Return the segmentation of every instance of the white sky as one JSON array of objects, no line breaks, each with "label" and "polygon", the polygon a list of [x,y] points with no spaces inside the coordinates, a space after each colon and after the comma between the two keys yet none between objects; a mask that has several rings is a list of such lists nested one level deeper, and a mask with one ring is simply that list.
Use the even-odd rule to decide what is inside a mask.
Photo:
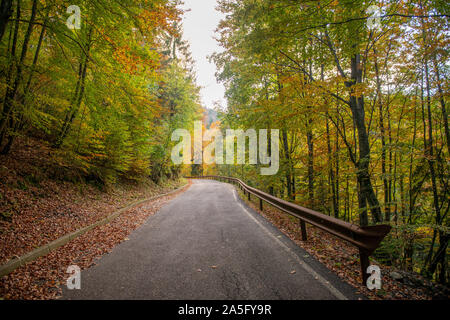
[{"label": "white sky", "polygon": [[226,106],[224,95],[225,90],[222,84],[217,83],[215,75],[216,68],[214,63],[209,63],[207,57],[213,53],[222,51],[222,49],[213,38],[215,29],[223,16],[221,13],[215,10],[216,0],[184,0],[184,9],[192,9],[185,14],[183,21],[184,37],[190,44],[192,56],[196,63],[196,67],[197,81],[198,85],[202,87],[201,96],[204,107],[210,108],[214,108],[214,102],[219,101],[222,106]]}]

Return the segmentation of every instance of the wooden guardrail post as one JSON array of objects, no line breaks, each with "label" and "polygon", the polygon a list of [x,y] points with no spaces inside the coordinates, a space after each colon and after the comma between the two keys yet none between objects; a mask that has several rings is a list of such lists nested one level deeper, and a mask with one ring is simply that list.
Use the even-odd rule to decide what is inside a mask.
[{"label": "wooden guardrail post", "polygon": [[259,207],[260,211],[263,211],[263,200],[261,199],[259,199]]},{"label": "wooden guardrail post", "polygon": [[307,234],[306,225],[305,221],[304,221],[300,219],[299,221],[301,230],[302,241],[307,241]]},{"label": "wooden guardrail post", "polygon": [[363,285],[365,285],[369,276],[369,275],[367,272],[367,270],[370,264],[369,256],[363,249],[359,248],[359,252],[361,269]]}]

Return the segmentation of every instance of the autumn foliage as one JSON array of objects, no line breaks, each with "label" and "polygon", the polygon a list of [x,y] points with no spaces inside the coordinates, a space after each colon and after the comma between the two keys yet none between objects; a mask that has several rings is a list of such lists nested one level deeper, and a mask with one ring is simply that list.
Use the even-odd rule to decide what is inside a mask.
[{"label": "autumn foliage", "polygon": [[[165,43],[171,39],[178,39],[182,36],[177,27],[183,14],[176,1],[158,0],[124,1],[114,0],[92,1],[88,0],[71,2],[57,0],[43,1],[22,1],[10,3],[10,19],[6,21],[0,44],[1,58],[0,95],[1,99],[0,136],[0,151],[7,155],[18,136],[29,136],[43,140],[52,148],[53,157],[63,167],[80,172],[80,176],[103,183],[110,183],[122,176],[137,180],[150,176],[155,182],[178,175],[179,169],[170,164],[169,153],[171,127],[183,125],[201,112],[197,88],[193,80],[193,76],[182,55],[175,59],[170,52],[181,50],[173,45],[168,52]],[[65,25],[70,14],[65,12],[69,5],[76,5],[80,8],[81,28],[72,30]],[[180,100],[178,95],[184,96],[184,100]],[[7,6],[10,1],[2,1]]]},{"label": "autumn foliage", "polygon": [[[219,8],[225,16],[218,28],[218,40],[225,50],[215,55],[214,59],[219,69],[218,76],[227,89],[228,109],[222,115],[222,128],[280,128],[280,172],[273,177],[261,177],[255,166],[220,167],[219,174],[234,175],[265,191],[344,220],[361,225],[388,223],[394,228],[374,256],[379,261],[405,270],[418,272],[441,283],[448,283],[449,199],[449,161],[448,91],[449,7],[447,1],[309,1],[221,0]],[[380,27],[370,27],[368,9],[372,4],[380,9]]]}]

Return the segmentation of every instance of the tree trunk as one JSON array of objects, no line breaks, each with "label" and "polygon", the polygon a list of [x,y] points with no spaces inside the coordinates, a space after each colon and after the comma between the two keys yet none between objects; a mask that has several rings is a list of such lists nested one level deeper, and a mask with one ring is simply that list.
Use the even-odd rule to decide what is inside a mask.
[{"label": "tree trunk", "polygon": [[338,128],[339,123],[336,123],[336,130],[335,137],[336,135],[335,148],[335,174],[336,172],[335,179],[336,200],[337,215],[338,214],[339,216],[340,200],[340,180],[339,176],[340,172],[340,159],[339,154],[340,150],[339,141],[339,126]]},{"label": "tree trunk", "polygon": [[438,282],[442,284],[446,284],[447,282],[446,276],[447,272],[446,253],[450,236],[450,235],[445,233],[444,231],[440,230],[439,233],[439,247],[430,266],[429,270],[429,274],[433,275],[436,271],[436,278]]},{"label": "tree trunk", "polygon": [[382,148],[381,153],[381,163],[382,177],[384,190],[385,212],[385,220],[390,222],[390,209],[389,196],[390,192],[388,184],[387,174],[386,169],[386,148],[385,133],[383,113],[382,95],[381,86],[381,81],[379,73],[378,61],[377,56],[377,51],[375,46],[373,50],[375,55],[375,68],[377,91],[377,95],[379,115],[379,123],[381,139]]},{"label": "tree trunk", "polygon": [[287,195],[289,199],[292,199],[292,181],[291,176],[290,155],[288,142],[287,133],[286,129],[283,129],[282,132],[283,146],[286,163],[286,177],[287,191]]},{"label": "tree trunk", "polygon": [[[383,219],[379,203],[371,183],[369,171],[370,159],[370,148],[368,136],[365,123],[364,100],[363,96],[357,97],[351,94],[350,99],[350,106],[357,131],[359,148],[359,159],[357,163],[357,179],[359,186],[359,199],[360,221],[363,226],[368,224],[367,204],[369,204],[369,208],[372,214],[373,223],[378,223],[383,221]],[[350,85],[351,87],[362,82],[362,69],[360,63],[360,54],[358,53],[353,56],[351,60],[351,76],[352,82]]]},{"label": "tree trunk", "polygon": [[[431,111],[431,98],[429,78],[428,62],[425,57],[425,82],[427,94],[427,101],[428,129],[428,142],[425,151],[429,166],[431,180],[432,186],[433,197],[433,201],[435,212],[435,220],[437,225],[442,225],[439,202],[439,197],[437,187],[436,175],[434,163],[435,161],[434,155],[433,136],[432,118]],[[439,249],[428,270],[429,274],[434,274],[439,258],[440,253]],[[444,244],[440,242],[440,248],[443,244],[446,248],[448,240],[449,239],[441,236],[441,231],[439,231],[440,241],[444,240]]]},{"label": "tree trunk", "polygon": [[9,20],[12,14],[12,5],[13,1],[11,0],[2,0],[0,6],[0,42],[2,39],[4,34]]},{"label": "tree trunk", "polygon": [[313,209],[315,207],[314,194],[314,150],[313,135],[311,129],[308,129],[307,135],[308,157],[308,192],[309,202]]},{"label": "tree trunk", "polygon": [[440,101],[443,118],[445,134],[446,138],[447,146],[447,151],[450,156],[450,135],[448,121],[448,116],[446,111],[446,107],[445,103],[443,90],[441,84],[439,68],[435,57],[434,56],[433,60],[436,77],[438,89],[439,97],[439,101]]},{"label": "tree trunk", "polygon": [[7,119],[9,116],[10,108],[10,104],[6,103],[7,99],[10,95],[10,91],[12,87],[12,83],[11,83],[14,71],[15,66],[17,65],[16,60],[16,52],[17,48],[18,36],[20,21],[21,13],[20,0],[17,1],[16,16],[16,21],[14,29],[13,39],[10,52],[10,65],[6,76],[6,80],[7,88],[5,96],[3,100],[3,106],[1,115],[0,120],[0,147],[4,139],[6,133],[6,129]]},{"label": "tree trunk", "polygon": [[32,6],[31,16],[26,33],[24,39],[20,60],[17,66],[17,70],[13,86],[9,91],[8,89],[5,99],[5,105],[3,111],[4,115],[0,123],[1,132],[0,137],[0,145],[4,142],[4,138],[8,136],[8,140],[7,144],[0,152],[2,154],[7,154],[11,148],[13,136],[11,132],[9,135],[7,134],[8,127],[13,128],[15,124],[15,121],[13,113],[13,102],[14,100],[23,76],[22,73],[24,66],[24,64],[28,49],[28,45],[30,40],[37,11],[38,0],[34,0]]},{"label": "tree trunk", "polygon": [[[47,11],[47,15],[44,21],[44,24],[41,31],[34,57],[32,65],[31,64],[28,80],[24,88],[22,97],[19,102],[25,106],[27,102],[26,99],[29,92],[34,71],[36,67],[42,43],[46,28],[45,24],[47,21],[49,11]],[[7,142],[5,146],[2,151],[2,153],[7,154],[10,150],[14,140],[15,135],[14,133],[22,129],[24,125],[23,122],[24,115],[19,113],[18,118],[11,122],[10,129],[13,133],[8,135]]]},{"label": "tree trunk", "polygon": [[330,137],[329,126],[328,118],[328,114],[327,112],[326,123],[327,147],[328,155],[328,162],[329,176],[332,194],[332,200],[334,217],[339,218],[339,212],[337,204],[336,189],[335,177],[333,168],[332,153]]},{"label": "tree trunk", "polygon": [[30,73],[25,87],[24,94],[26,96],[30,88],[33,76],[34,70],[35,72],[36,67],[39,57],[40,51],[45,33],[46,31],[46,23],[47,23],[50,10],[48,10],[45,18],[44,21],[38,41],[32,65],[30,69]]},{"label": "tree trunk", "polygon": [[82,102],[84,95],[87,70],[88,63],[90,58],[89,55],[91,47],[92,26],[89,31],[87,43],[86,53],[84,59],[84,63],[80,64],[79,73],[73,104],[67,114],[59,136],[57,141],[53,146],[59,149],[70,131],[73,122],[77,114]]}]

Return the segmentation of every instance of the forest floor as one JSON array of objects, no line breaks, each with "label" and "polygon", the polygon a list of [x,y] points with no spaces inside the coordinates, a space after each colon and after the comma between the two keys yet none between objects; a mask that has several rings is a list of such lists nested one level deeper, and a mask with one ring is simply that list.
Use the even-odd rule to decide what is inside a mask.
[{"label": "forest floor", "polygon": [[[350,244],[311,225],[307,225],[307,229],[308,237],[307,241],[302,241],[298,219],[292,217],[269,205],[265,205],[263,211],[259,210],[259,205],[254,196],[250,202],[239,189],[240,198],[244,201],[253,209],[258,212],[281,230],[289,238],[345,281],[357,289],[359,293],[372,300],[429,300],[436,299],[436,292],[438,292],[438,299],[450,299],[448,295],[448,288],[438,287],[433,284],[419,275],[415,274],[408,274],[409,279],[422,283],[427,283],[428,287],[419,286],[403,283],[392,278],[390,273],[394,272],[400,274],[402,272],[389,266],[381,265],[377,262],[372,262],[380,267],[382,274],[382,289],[370,291],[366,286],[361,284],[361,275],[358,249]],[[447,293],[440,293],[444,291]]]},{"label": "forest floor", "polygon": [[[160,185],[127,181],[111,185],[105,190],[88,183],[63,181],[54,177],[61,175],[61,167],[52,155],[52,149],[35,140],[26,139],[18,141],[11,153],[15,156],[0,156],[0,265],[31,251],[56,239],[102,219],[119,209],[133,202],[169,192],[181,186],[185,181],[169,181]],[[142,204],[129,210],[108,224],[97,227],[47,255],[19,268],[0,279],[0,299],[50,299],[58,297],[60,284],[70,275],[65,273],[68,266],[76,264],[82,269],[88,268],[100,257],[119,243],[127,240],[127,236],[144,222],[148,216],[157,212],[162,205],[176,195],[172,194]]]}]

